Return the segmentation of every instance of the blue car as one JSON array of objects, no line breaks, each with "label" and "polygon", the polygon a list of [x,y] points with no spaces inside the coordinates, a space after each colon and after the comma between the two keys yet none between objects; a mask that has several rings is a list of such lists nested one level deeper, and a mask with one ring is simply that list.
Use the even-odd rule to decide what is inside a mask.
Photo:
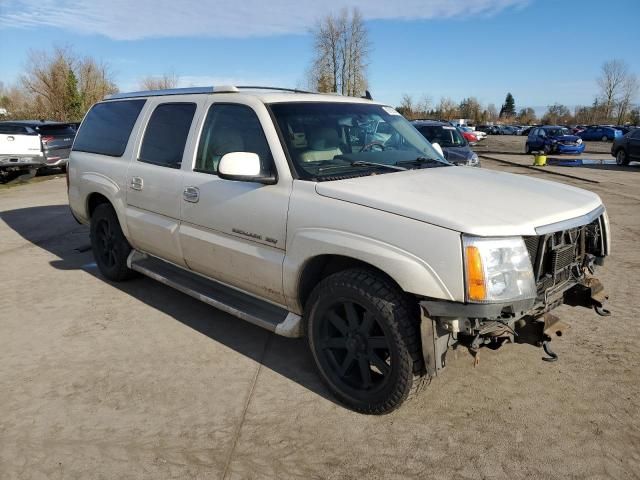
[{"label": "blue car", "polygon": [[605,141],[612,141],[623,136],[623,132],[619,130],[612,127],[590,127],[577,134],[584,140]]},{"label": "blue car", "polygon": [[585,146],[581,138],[573,134],[566,128],[558,126],[544,126],[540,127],[535,127],[530,130],[525,147],[526,153],[531,153],[537,151],[541,151],[546,154],[555,153],[561,153],[580,154],[584,151]]}]

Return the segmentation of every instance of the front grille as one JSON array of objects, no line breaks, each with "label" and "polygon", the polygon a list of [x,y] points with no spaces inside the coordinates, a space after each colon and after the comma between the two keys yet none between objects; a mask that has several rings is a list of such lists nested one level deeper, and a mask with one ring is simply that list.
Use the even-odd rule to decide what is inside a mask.
[{"label": "front grille", "polygon": [[529,236],[523,238],[530,257],[534,273],[539,298],[544,298],[545,294],[551,290],[555,292],[562,290],[564,285],[569,285],[584,276],[583,267],[587,262],[587,255],[601,256],[602,252],[602,220],[599,218],[590,224],[575,228],[539,236]]}]

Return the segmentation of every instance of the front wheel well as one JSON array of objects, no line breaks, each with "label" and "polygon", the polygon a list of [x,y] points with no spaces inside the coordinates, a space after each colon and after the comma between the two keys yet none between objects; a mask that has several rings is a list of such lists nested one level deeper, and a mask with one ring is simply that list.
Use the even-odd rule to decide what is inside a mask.
[{"label": "front wheel well", "polygon": [[89,218],[91,218],[96,208],[101,204],[106,203],[111,204],[108,198],[103,195],[99,193],[93,193],[88,196],[87,202],[87,213]]},{"label": "front wheel well", "polygon": [[313,289],[325,278],[335,273],[346,270],[356,268],[373,271],[382,276],[386,277],[402,291],[402,289],[394,279],[386,273],[378,268],[366,262],[350,257],[330,254],[332,255],[319,255],[309,260],[304,267],[300,279],[298,286],[298,297],[303,310]]}]

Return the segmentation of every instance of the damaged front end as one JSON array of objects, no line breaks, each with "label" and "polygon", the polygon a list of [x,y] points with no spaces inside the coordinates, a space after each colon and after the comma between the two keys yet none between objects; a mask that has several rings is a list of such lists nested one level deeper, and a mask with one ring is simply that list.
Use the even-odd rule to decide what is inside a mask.
[{"label": "damaged front end", "polygon": [[425,366],[428,374],[435,375],[446,365],[446,350],[455,345],[467,346],[477,362],[479,348],[484,345],[498,346],[505,341],[531,344],[543,348],[549,356],[546,360],[552,361],[558,358],[548,345],[553,336],[560,336],[566,326],[550,312],[562,304],[592,308],[601,316],[607,316],[611,314],[605,307],[607,296],[600,281],[592,275],[610,251],[610,239],[608,218],[603,206],[581,218],[543,227],[536,230],[537,235],[523,238],[531,263],[535,285],[535,298],[499,303],[461,303],[424,300],[420,302],[422,315],[421,328]]}]

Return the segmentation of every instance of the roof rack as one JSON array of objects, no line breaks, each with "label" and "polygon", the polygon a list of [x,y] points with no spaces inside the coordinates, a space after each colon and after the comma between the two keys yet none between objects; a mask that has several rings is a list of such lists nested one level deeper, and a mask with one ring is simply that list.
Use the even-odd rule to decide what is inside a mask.
[{"label": "roof rack", "polygon": [[241,90],[259,90],[280,91],[298,93],[314,93],[312,92],[296,89],[265,86],[244,86],[223,85],[219,86],[193,87],[141,91],[118,93],[104,96],[104,100],[109,100],[130,98],[154,96],[182,95],[189,94],[235,93]]}]

